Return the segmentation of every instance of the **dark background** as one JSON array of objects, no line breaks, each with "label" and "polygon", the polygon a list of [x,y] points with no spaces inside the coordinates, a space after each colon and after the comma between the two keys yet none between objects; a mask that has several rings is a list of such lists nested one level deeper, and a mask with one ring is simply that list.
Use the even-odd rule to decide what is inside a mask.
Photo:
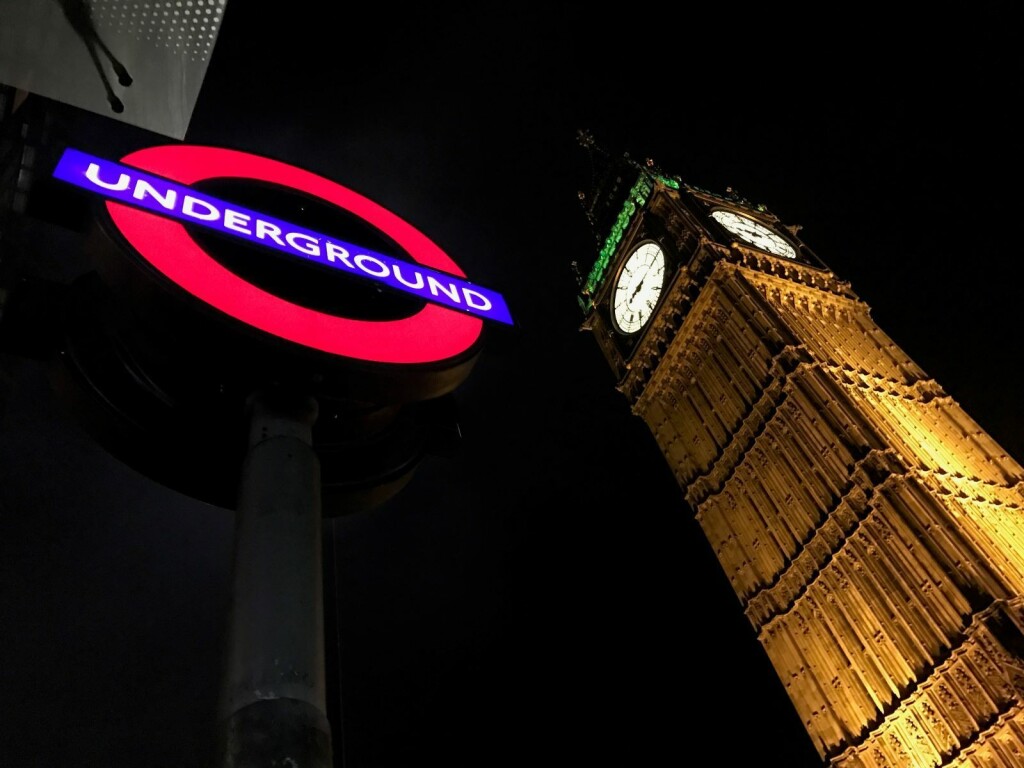
[{"label": "dark background", "polygon": [[[504,293],[518,326],[489,327],[481,360],[456,395],[462,439],[454,453],[428,456],[402,494],[371,512],[330,520],[325,526],[332,729],[338,767],[690,763],[727,766],[816,766],[817,756],[645,426],[631,414],[592,338],[582,331],[572,261],[588,270],[597,252],[576,194],[589,182],[575,131],[586,128],[613,153],[648,158],[685,182],[721,193],[729,187],[802,229],[801,238],[870,305],[879,324],[1013,456],[1024,457],[1021,402],[1021,281],[1020,10],[985,4],[963,14],[894,17],[881,8],[790,15],[737,9],[667,14],[648,8],[444,12],[376,6],[325,18],[317,3],[301,0],[276,7],[229,3],[186,140],[233,147],[307,168],[362,193],[418,227],[449,253],[474,281]],[[55,403],[41,364],[13,357],[13,385],[0,428],[0,651],[0,760],[38,766],[203,766],[212,754],[231,548],[232,512],[162,488],[108,455]],[[75,147],[110,157],[168,140],[71,109],[62,123]],[[40,258],[73,258],[74,238]]]}]

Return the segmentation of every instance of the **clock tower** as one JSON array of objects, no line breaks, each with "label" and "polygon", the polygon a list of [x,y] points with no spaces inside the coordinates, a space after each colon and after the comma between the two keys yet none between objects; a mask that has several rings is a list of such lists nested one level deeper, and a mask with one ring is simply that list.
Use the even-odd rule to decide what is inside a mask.
[{"label": "clock tower", "polygon": [[812,252],[795,227],[728,190],[723,195],[700,189],[627,157],[609,158],[584,134],[581,140],[598,170],[592,192],[579,196],[598,239],[594,264],[580,279],[581,328],[595,338],[631,411],[645,422],[680,485],[689,515],[694,514],[824,764],[838,768],[963,766],[1024,767],[1024,470],[873,322],[870,308]]}]

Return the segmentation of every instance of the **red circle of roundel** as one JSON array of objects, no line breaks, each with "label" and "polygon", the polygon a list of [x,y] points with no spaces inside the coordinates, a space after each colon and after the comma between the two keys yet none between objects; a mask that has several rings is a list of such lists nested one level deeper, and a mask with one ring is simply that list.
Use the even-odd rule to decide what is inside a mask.
[{"label": "red circle of roundel", "polygon": [[[109,200],[106,207],[116,227],[142,257],[169,279],[200,300],[238,320],[277,337],[330,354],[374,362],[407,364],[438,362],[464,353],[479,339],[482,329],[482,319],[429,303],[411,317],[386,321],[355,320],[321,312],[281,299],[235,275],[206,253],[188,234],[182,223]],[[466,274],[435,244],[404,220],[363,196],[325,178],[281,162],[235,150],[194,145],[171,145],[146,148],[122,157],[124,163],[186,185],[214,178],[249,179],[274,183],[327,201],[371,224],[402,247],[417,263],[462,277]]]}]

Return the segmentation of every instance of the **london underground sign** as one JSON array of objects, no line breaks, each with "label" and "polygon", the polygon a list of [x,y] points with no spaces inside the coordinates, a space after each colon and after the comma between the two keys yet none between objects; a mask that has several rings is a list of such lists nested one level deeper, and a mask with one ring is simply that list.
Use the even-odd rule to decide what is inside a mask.
[{"label": "london underground sign", "polygon": [[[481,336],[483,319],[512,325],[509,309],[500,294],[468,281],[452,259],[417,229],[374,202],[330,180],[279,161],[224,148],[187,145],[170,145],[145,148],[115,162],[67,148],[54,171],[54,177],[107,197],[106,208],[117,230],[144,260],[188,293],[239,321],[280,338],[330,354],[383,363],[430,363],[449,359],[468,351]],[[375,321],[350,318],[305,307],[280,297],[228,270],[189,235],[185,223],[199,226],[384,285],[425,301],[423,308],[406,318]],[[265,182],[299,192],[343,210],[383,233],[414,259],[404,261],[202,193],[190,185],[218,179]]]}]

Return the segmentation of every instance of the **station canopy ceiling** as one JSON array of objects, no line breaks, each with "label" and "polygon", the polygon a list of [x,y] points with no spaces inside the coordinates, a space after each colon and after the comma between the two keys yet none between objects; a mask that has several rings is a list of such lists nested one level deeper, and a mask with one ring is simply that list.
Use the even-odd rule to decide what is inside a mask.
[{"label": "station canopy ceiling", "polygon": [[184,140],[219,32],[228,0],[0,0],[0,83],[64,103],[179,140]]}]

